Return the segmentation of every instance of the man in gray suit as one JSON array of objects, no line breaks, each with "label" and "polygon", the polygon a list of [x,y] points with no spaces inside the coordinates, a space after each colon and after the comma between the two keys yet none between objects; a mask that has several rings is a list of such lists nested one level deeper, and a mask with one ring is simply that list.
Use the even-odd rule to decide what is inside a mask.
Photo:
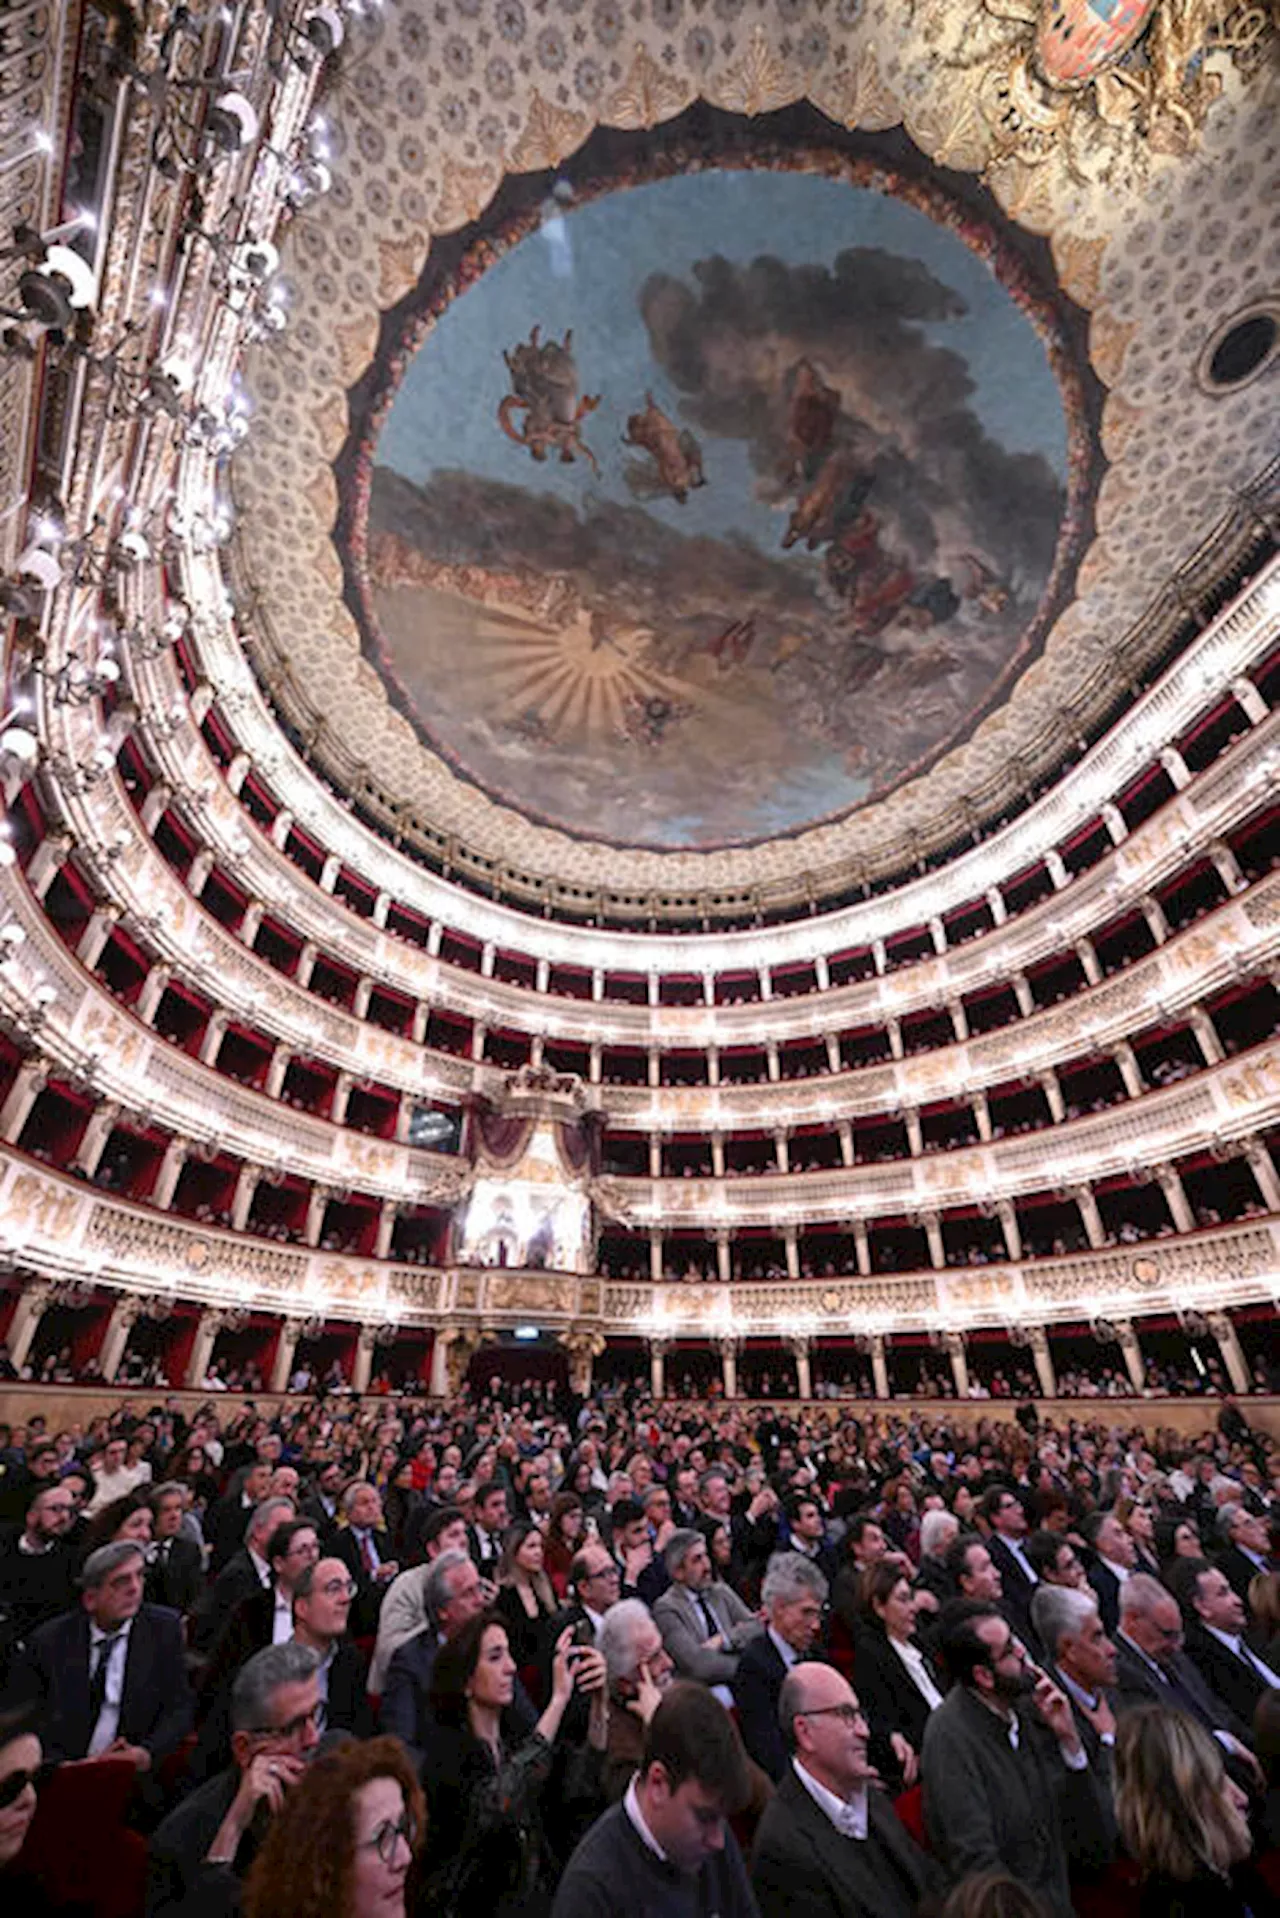
[{"label": "man in gray suit", "polygon": [[653,1605],[653,1617],[679,1677],[694,1679],[707,1685],[729,1687],[735,1677],[740,1649],[762,1631],[762,1623],[728,1585],[715,1579],[705,1536],[699,1531],[684,1529],[675,1531],[665,1547],[664,1562],[672,1583]]}]

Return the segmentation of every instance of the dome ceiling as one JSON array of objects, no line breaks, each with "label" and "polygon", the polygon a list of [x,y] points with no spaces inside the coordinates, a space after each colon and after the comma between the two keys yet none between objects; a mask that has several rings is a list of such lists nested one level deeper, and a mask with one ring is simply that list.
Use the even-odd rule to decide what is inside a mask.
[{"label": "dome ceiling", "polygon": [[1086,40],[1063,46],[1059,6],[899,5],[657,0],[645,7],[455,0],[452,6],[389,9],[345,47],[326,108],[336,188],[294,220],[282,245],[294,325],[245,368],[260,425],[231,469],[240,522],[236,574],[260,641],[259,669],[329,772],[494,862],[589,888],[742,888],[805,872],[819,889],[875,867],[884,846],[949,837],[1058,760],[1166,632],[1144,615],[1275,451],[1275,375],[1215,386],[1204,374],[1208,346],[1234,316],[1276,295],[1280,141],[1265,39],[1243,28],[1198,65],[1188,52],[1180,94],[1160,81],[1150,6],[1123,8],[1125,36],[1079,0]]}]

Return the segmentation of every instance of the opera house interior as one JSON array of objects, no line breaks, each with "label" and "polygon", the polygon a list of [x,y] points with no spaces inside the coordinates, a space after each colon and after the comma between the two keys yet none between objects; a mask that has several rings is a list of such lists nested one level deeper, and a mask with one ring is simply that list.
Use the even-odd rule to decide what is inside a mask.
[{"label": "opera house interior", "polygon": [[1155,1398],[1247,1393],[1274,1435],[1280,1262],[1280,114],[1273,7],[1149,0],[1106,9],[986,0],[558,0],[11,0],[0,19],[0,584],[5,674],[0,739],[0,1315],[6,1415],[117,1403],[125,1386],[280,1395],[307,1386],[436,1397],[490,1376],[748,1401]]}]

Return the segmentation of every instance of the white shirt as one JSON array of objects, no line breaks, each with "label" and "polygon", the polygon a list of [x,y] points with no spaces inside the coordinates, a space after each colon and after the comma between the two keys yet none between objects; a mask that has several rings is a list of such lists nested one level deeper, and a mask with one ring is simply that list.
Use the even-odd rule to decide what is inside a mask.
[{"label": "white shirt", "polygon": [[272,1576],[269,1564],[251,1547],[246,1547],[250,1559],[258,1576],[260,1583],[264,1589],[270,1586]]},{"label": "white shirt", "polygon": [[1238,1634],[1234,1636],[1207,1625],[1204,1629],[1244,1662],[1250,1666],[1273,1688],[1280,1689],[1280,1678],[1266,1662],[1255,1655]]},{"label": "white shirt", "polygon": [[1130,1568],[1099,1554],[1099,1562],[1107,1568],[1122,1585],[1132,1574]]},{"label": "white shirt", "polygon": [[598,1645],[600,1633],[605,1615],[595,1612],[588,1607],[584,1605],[582,1609],[592,1628],[595,1641]]},{"label": "white shirt", "polygon": [[844,1800],[832,1792],[809,1773],[797,1757],[792,1761],[795,1774],[809,1795],[837,1830],[846,1836],[859,1840],[865,1840],[868,1828],[868,1810],[867,1793],[865,1785],[850,1800]]},{"label": "white shirt", "polygon": [[150,1477],[150,1468],[145,1466],[121,1466],[117,1472],[109,1473],[105,1471],[98,1477],[93,1498],[85,1508],[87,1517],[95,1515],[108,1504],[134,1491],[145,1479]]},{"label": "white shirt", "polygon": [[277,1586],[274,1596],[274,1610],[271,1642],[273,1646],[281,1644],[291,1639],[293,1634],[292,1599]]},{"label": "white shirt", "polygon": [[[114,1640],[108,1656],[106,1686],[104,1703],[96,1723],[91,1729],[87,1757],[96,1757],[106,1750],[117,1737],[123,1693],[125,1672],[132,1619],[125,1623]],[[91,1679],[98,1657],[97,1647],[112,1636],[91,1622],[89,1670]]]},{"label": "white shirt", "polygon": [[646,1848],[663,1863],[667,1862],[667,1855],[652,1833],[640,1809],[637,1790],[637,1774],[633,1774],[623,1801],[625,1814]]},{"label": "white shirt", "polygon": [[1023,1546],[1020,1540],[1004,1534],[997,1534],[1014,1559],[1027,1579],[1033,1584],[1039,1584],[1038,1577],[1025,1554]]},{"label": "white shirt", "polygon": [[913,1683],[929,1705],[931,1711],[942,1702],[942,1696],[933,1680],[919,1648],[887,1634],[889,1643],[897,1656],[904,1665]]},{"label": "white shirt", "polygon": [[783,1661],[784,1667],[788,1670],[799,1661],[800,1656],[789,1643],[782,1638],[770,1624],[767,1628],[767,1634]]}]

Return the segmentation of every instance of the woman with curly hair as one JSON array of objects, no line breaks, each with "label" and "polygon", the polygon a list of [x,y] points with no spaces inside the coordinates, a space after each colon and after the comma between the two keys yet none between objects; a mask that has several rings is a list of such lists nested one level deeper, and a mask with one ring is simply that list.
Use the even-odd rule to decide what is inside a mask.
[{"label": "woman with curly hair", "polygon": [[404,1918],[407,1877],[423,1832],[425,1816],[422,1792],[403,1744],[391,1736],[363,1742],[345,1741],[314,1760],[298,1783],[284,1798],[245,1882],[243,1918]]},{"label": "woman with curly hair", "polygon": [[127,1493],[104,1506],[89,1522],[79,1546],[82,1561],[100,1546],[119,1540],[128,1540],[145,1548],[151,1544],[153,1533],[153,1517],[147,1496],[140,1490]]}]

